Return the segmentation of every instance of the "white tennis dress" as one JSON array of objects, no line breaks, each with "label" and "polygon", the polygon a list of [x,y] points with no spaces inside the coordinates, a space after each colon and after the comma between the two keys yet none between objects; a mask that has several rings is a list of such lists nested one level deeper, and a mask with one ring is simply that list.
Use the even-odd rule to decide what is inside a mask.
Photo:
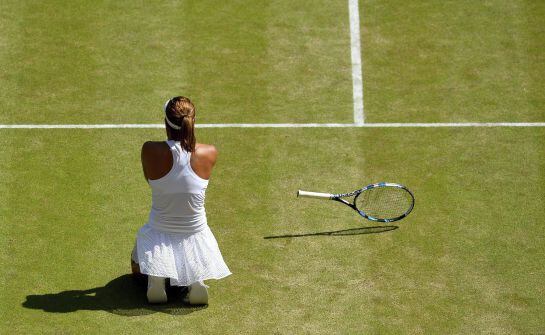
[{"label": "white tennis dress", "polygon": [[227,276],[231,273],[224,261],[215,238],[208,226],[204,204],[208,181],[199,177],[192,169],[190,163],[191,153],[184,151],[178,142],[170,140],[166,142],[170,148],[173,158],[173,167],[165,176],[155,180],[147,180],[152,190],[152,205],[148,222],[138,230],[136,245],[132,256],[134,261],[139,264],[141,273],[155,276],[170,278],[170,284],[177,286],[188,286],[196,282],[211,279],[219,279]]}]

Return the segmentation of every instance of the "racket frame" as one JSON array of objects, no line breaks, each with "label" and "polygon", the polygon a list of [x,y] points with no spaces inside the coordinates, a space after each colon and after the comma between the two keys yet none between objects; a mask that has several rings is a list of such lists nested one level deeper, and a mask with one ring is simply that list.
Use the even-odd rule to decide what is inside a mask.
[{"label": "racket frame", "polygon": [[[410,190],[401,184],[385,182],[380,182],[365,186],[364,188],[347,193],[335,194],[312,192],[299,190],[297,193],[297,197],[307,197],[338,201],[344,204],[355,210],[359,215],[366,219],[377,222],[392,222],[400,220],[407,216],[413,209],[415,204],[415,200],[414,196]],[[389,218],[385,219],[372,217],[356,207],[356,203],[358,196],[367,190],[379,187],[396,187],[405,190],[410,195],[412,200],[411,205],[407,211],[403,215],[393,218]],[[349,197],[354,196],[353,202],[351,203],[343,198]]]}]

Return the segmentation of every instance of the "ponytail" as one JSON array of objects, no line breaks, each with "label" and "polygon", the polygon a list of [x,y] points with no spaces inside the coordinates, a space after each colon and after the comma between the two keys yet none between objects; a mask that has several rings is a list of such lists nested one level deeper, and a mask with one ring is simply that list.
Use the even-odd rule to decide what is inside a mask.
[{"label": "ponytail", "polygon": [[195,107],[187,97],[178,96],[167,101],[164,108],[165,114],[165,125],[169,128],[172,139],[180,142],[182,149],[188,152],[194,152],[196,141],[194,130]]},{"label": "ponytail", "polygon": [[180,142],[181,146],[185,151],[190,152],[194,152],[195,148],[196,140],[194,132],[194,118],[190,117],[183,117],[180,131]]}]

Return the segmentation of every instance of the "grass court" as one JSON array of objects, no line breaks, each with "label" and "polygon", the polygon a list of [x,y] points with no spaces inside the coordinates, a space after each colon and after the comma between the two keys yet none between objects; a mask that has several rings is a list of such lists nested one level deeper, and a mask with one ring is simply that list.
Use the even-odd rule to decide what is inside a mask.
[{"label": "grass court", "polygon": [[[198,128],[198,141],[215,144],[221,154],[207,192],[207,219],[233,275],[210,283],[211,304],[200,309],[173,302],[163,306],[148,306],[144,294],[130,279],[129,257],[138,228],[146,222],[151,198],[140,167],[140,147],[144,141],[165,139],[164,129],[0,129],[0,333],[81,333],[320,334],[539,334],[545,332],[544,276],[545,234],[545,127],[346,128]],[[6,1],[0,3],[0,124],[161,124],[163,102],[172,95],[188,95],[197,106],[197,123],[353,123],[352,77],[348,1],[98,1]],[[360,0],[365,122],[545,122],[545,4],[525,1],[382,1]],[[373,224],[339,204],[295,198],[296,189],[344,193],[379,180],[406,184],[416,195],[416,209],[404,220],[390,224]]]}]

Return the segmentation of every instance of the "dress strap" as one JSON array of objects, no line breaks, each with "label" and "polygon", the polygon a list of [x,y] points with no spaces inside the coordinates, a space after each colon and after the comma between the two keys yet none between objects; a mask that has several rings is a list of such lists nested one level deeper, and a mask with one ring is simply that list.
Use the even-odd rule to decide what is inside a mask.
[{"label": "dress strap", "polygon": [[181,146],[180,146],[179,142],[172,140],[167,140],[166,142],[170,149],[173,156],[173,164],[175,164],[180,161],[182,154]]}]

